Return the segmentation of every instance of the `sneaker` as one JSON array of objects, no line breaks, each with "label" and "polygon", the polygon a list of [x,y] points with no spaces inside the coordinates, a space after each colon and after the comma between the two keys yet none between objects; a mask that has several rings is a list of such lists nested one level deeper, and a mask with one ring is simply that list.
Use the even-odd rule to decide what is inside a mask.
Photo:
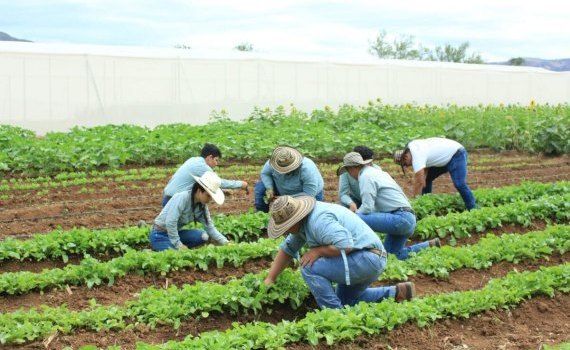
[{"label": "sneaker", "polygon": [[439,247],[437,248],[441,247],[441,243],[439,238],[436,238],[428,241],[429,243],[429,247]]},{"label": "sneaker", "polygon": [[413,282],[405,282],[401,283],[396,284],[396,294],[395,298],[396,302],[400,302],[408,300],[410,300],[415,297],[416,292],[415,291],[415,286]]}]

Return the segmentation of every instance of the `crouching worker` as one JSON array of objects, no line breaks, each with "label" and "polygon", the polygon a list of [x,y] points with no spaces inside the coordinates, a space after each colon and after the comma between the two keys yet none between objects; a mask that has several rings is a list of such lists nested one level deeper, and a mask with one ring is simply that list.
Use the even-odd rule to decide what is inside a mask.
[{"label": "crouching worker", "polygon": [[416,252],[431,246],[440,246],[439,238],[423,242],[406,247],[406,243],[409,237],[413,235],[416,224],[416,216],[406,196],[400,187],[389,174],[377,168],[370,166],[371,160],[364,160],[358,152],[351,152],[344,157],[343,165],[349,175],[358,181],[362,204],[355,213],[374,231],[386,234],[384,245],[389,253],[395,254],[399,260],[403,260],[408,258],[409,253]]},{"label": "crouching worker", "polygon": [[292,195],[300,193],[304,193],[322,201],[324,197],[323,193],[324,183],[322,176],[315,163],[310,159],[304,156],[297,150],[291,147],[284,146],[280,146],[275,148],[270,159],[265,164],[261,172],[261,180],[255,184],[254,190],[255,194],[255,207],[257,211],[269,212],[269,204],[278,196],[283,195]]},{"label": "crouching worker", "polygon": [[[187,249],[205,244],[210,238],[215,242],[223,246],[229,242],[215,227],[210,215],[207,205],[212,199],[218,204],[223,204],[225,196],[221,189],[221,180],[215,172],[208,171],[200,177],[194,176],[194,183],[191,190],[177,193],[171,198],[155,220],[149,236],[152,249],[158,251],[169,249]],[[196,229],[184,230],[179,230],[192,221],[202,223],[206,231]]]},{"label": "crouching worker", "polygon": [[[281,245],[264,282],[267,286],[273,284],[281,272],[291,263],[293,258],[298,258],[300,249],[306,244],[309,249],[300,259],[302,276],[309,287],[320,308],[340,308],[345,305],[354,305],[360,302],[377,302],[387,298],[394,298],[398,301],[409,300],[415,296],[414,284],[410,282],[400,283],[394,286],[369,288],[370,284],[376,281],[386,267],[387,255],[379,238],[357,215],[341,205],[316,201],[313,196],[280,196],[272,203],[268,231],[269,237],[276,238],[286,233],[290,233]],[[332,283],[337,284],[336,290]]]}]

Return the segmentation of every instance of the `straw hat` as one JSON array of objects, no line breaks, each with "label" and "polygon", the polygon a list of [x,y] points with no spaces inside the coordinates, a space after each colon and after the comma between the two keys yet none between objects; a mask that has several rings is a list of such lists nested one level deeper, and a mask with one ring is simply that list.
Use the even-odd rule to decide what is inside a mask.
[{"label": "straw hat", "polygon": [[287,196],[279,196],[272,204],[270,210],[271,217],[270,218],[267,231],[269,236],[272,238],[276,238],[282,235],[294,225],[300,221],[312,211],[316,202],[315,198],[310,196],[304,196],[294,197],[285,195]]},{"label": "straw hat", "polygon": [[197,177],[192,175],[195,181],[202,186],[215,202],[220,205],[224,203],[225,197],[224,193],[221,189],[221,180],[219,176],[215,172],[211,171],[206,171],[201,177]]},{"label": "straw hat", "polygon": [[[355,167],[357,166],[370,164],[373,160],[372,159],[364,160],[360,154],[356,152],[350,152],[344,156],[342,168],[351,167]],[[339,173],[343,173],[341,172],[339,171]]]},{"label": "straw hat", "polygon": [[271,167],[281,174],[285,174],[295,170],[301,165],[303,158],[302,154],[297,150],[291,147],[285,146],[280,146],[275,148],[269,161]]}]

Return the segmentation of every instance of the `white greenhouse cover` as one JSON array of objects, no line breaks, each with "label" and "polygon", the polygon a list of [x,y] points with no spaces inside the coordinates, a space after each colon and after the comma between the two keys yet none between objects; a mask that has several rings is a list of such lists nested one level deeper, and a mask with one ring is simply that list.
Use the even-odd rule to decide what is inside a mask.
[{"label": "white greenhouse cover", "polygon": [[450,104],[465,105],[511,103],[528,104],[532,99],[538,103],[570,103],[570,72],[553,72],[538,68],[411,61],[368,59],[355,59],[341,55],[333,57],[287,57],[258,52],[214,52],[167,48],[79,45],[48,43],[0,42],[0,123],[22,126],[40,133],[63,130],[76,126],[89,126],[126,123],[150,126],[178,122],[198,124],[207,122],[211,111],[225,109],[234,120],[245,117],[256,107],[294,106],[306,111],[327,106],[335,107],[345,103],[360,105],[380,97],[384,103]]}]

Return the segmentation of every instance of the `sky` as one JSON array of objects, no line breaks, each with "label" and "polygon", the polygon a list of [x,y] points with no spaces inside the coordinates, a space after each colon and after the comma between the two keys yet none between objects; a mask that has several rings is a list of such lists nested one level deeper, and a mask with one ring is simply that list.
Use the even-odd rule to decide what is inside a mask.
[{"label": "sky", "polygon": [[450,1],[358,0],[349,1],[289,0],[276,1],[224,0],[199,1],[165,0],[157,1],[137,0],[0,0],[0,30],[13,36],[38,42],[133,46],[170,47],[183,44],[195,50],[231,51],[238,43],[247,42],[252,44],[256,52],[299,57],[309,56],[330,59],[370,58],[369,46],[380,30],[385,30],[391,38],[396,35],[410,35],[427,47],[448,43],[456,45],[469,40],[471,52],[479,52],[485,61],[502,61],[513,57],[570,58],[570,2],[546,0],[539,1],[505,0]]}]

